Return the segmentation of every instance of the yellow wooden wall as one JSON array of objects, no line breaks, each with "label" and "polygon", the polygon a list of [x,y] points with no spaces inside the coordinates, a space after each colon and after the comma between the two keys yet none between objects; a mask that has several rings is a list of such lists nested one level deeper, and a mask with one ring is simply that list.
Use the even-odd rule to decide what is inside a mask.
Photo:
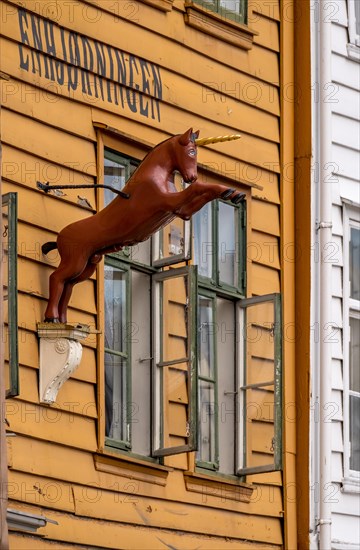
[{"label": "yellow wooden wall", "polygon": [[[54,238],[65,224],[89,215],[89,210],[76,204],[78,195],[85,196],[95,209],[97,197],[92,190],[67,191],[64,197],[48,196],[36,189],[36,180],[52,183],[95,183],[97,175],[96,132],[93,122],[102,123],[152,145],[193,125],[203,136],[241,132],[241,141],[201,148],[198,160],[216,172],[243,182],[248,195],[248,296],[281,291],[280,135],[281,131],[280,105],[281,55],[280,1],[249,0],[249,26],[257,32],[249,52],[192,28],[184,23],[184,1],[175,0],[171,11],[163,12],[147,2],[135,2],[83,0],[71,3],[61,0],[52,2],[1,0],[1,71],[10,78],[2,81],[1,139],[3,147],[3,192],[17,191],[19,203],[19,340],[21,395],[7,402],[7,417],[16,437],[9,439],[9,497],[11,507],[44,515],[59,522],[38,531],[47,538],[10,534],[11,549],[51,548],[54,540],[57,548],[195,548],[278,548],[284,545],[284,496],[281,473],[248,476],[247,481],[256,485],[250,502],[240,502],[237,488],[223,483],[215,484],[206,479],[199,485],[183,472],[194,463],[192,455],[168,462],[171,466],[151,467],[116,457],[103,458],[97,452],[97,396],[96,336],[86,339],[81,366],[60,391],[56,406],[39,406],[38,385],[39,358],[36,325],[44,316],[48,277],[58,260],[56,250],[46,258],[41,254],[41,244]],[[130,53],[160,67],[162,83],[162,102],[149,103],[149,117],[113,103],[99,98],[90,98],[78,90],[57,85],[36,70],[37,56],[32,43],[21,51],[29,62],[29,71],[19,67],[19,6],[29,14],[34,13],[56,22],[58,26]],[[69,321],[79,321],[97,327],[96,277],[76,288],[70,306]]]}]

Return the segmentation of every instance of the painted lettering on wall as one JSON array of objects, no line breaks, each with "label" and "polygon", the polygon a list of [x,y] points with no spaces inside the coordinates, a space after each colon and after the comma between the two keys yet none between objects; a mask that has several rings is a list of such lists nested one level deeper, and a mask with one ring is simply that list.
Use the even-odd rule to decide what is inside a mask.
[{"label": "painted lettering on wall", "polygon": [[79,90],[88,98],[102,100],[146,117],[160,121],[160,103],[162,99],[162,81],[159,67],[150,62],[75,32],[69,31],[51,21],[41,18],[22,9],[18,9],[18,17],[21,42],[19,46],[20,68],[66,87],[69,92]]}]

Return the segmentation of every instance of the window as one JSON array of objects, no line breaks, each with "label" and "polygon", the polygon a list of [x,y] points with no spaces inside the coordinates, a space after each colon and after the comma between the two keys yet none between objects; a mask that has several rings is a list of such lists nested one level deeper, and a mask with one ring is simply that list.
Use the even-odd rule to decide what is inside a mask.
[{"label": "window", "polygon": [[[208,204],[194,216],[191,223],[176,219],[151,238],[137,246],[107,255],[105,259],[103,286],[103,341],[105,425],[103,429],[107,449],[117,449],[130,455],[157,461],[167,456],[196,450],[196,464],[200,471],[242,476],[254,472],[272,471],[281,467],[281,331],[279,294],[246,299],[246,207],[242,204],[236,205],[220,200]],[[103,157],[105,184],[121,189],[138,164],[135,159],[105,148]],[[175,174],[174,185],[179,191],[184,184]],[[105,203],[112,197],[104,193]],[[192,265],[189,265],[192,250]]]},{"label": "window", "polygon": [[348,12],[349,26],[350,42],[355,45],[360,46],[360,4],[358,0],[348,0]]},{"label": "window", "polygon": [[2,260],[3,298],[4,321],[5,325],[3,331],[3,339],[5,351],[5,373],[6,397],[13,397],[19,394],[18,351],[18,346],[17,342],[18,336],[17,305],[17,193],[8,193],[2,196]]},{"label": "window", "polygon": [[185,23],[199,31],[225,42],[242,49],[251,50],[254,38],[259,33],[251,29],[247,24],[247,0],[189,0],[185,2],[185,13],[184,15]]},{"label": "window", "polygon": [[247,0],[196,0],[196,3],[203,7],[204,9],[212,11],[220,14],[223,18],[237,21],[238,22],[246,23],[247,19]]},{"label": "window", "polygon": [[[104,351],[105,389],[105,434],[107,447],[120,449],[143,456],[151,456],[151,321],[151,287],[150,242],[146,241],[134,247],[127,247],[119,252],[106,256],[104,270]],[[105,148],[104,153],[104,184],[121,190],[138,165],[138,161]],[[111,190],[104,189],[104,204],[106,205],[115,197]]]},{"label": "window", "polygon": [[348,56],[355,60],[360,61],[360,4],[359,0],[348,0],[348,19],[349,39],[349,43],[347,46]]},{"label": "window", "polygon": [[345,208],[344,255],[344,320],[348,319],[344,324],[344,421],[345,444],[344,448],[345,458],[345,465],[344,470],[345,478],[356,478],[360,481],[360,371],[359,367],[360,361],[360,233],[360,214],[358,209]]},{"label": "window", "polygon": [[[196,275],[193,268],[179,268],[160,272],[161,267],[178,263],[190,256],[190,223],[176,218],[147,241],[106,256],[104,270],[104,378],[105,400],[105,443],[108,448],[117,449],[142,457],[159,457],[191,450],[195,446],[194,433],[196,406],[196,376],[195,345],[191,335],[196,334],[195,318],[189,305],[194,302]],[[136,169],[138,161],[109,149],[104,148],[104,184],[120,190]],[[105,206],[114,198],[111,190],[105,189],[104,200]],[[174,185],[179,191],[184,185],[180,178],[175,174]]]},{"label": "window", "polygon": [[273,470],[281,468],[281,331],[279,294],[245,299],[246,271],[246,213],[244,205],[236,206],[220,201],[207,205],[193,217],[194,237],[194,261],[198,266],[199,283],[198,288],[198,448],[196,456],[197,467],[202,471],[216,471],[222,474],[237,475]]}]

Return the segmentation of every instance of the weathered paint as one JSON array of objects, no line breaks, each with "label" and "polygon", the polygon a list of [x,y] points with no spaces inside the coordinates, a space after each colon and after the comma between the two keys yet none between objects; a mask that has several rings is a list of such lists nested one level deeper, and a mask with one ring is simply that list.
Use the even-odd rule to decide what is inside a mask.
[{"label": "weathered paint", "polygon": [[[91,211],[77,204],[77,195],[85,196],[94,210],[102,206],[102,196],[89,189],[69,191],[63,198],[40,193],[35,186],[37,179],[51,184],[94,183],[101,179],[102,143],[117,145],[119,138],[97,129],[94,122],[116,128],[134,139],[122,142],[123,152],[142,158],[147,150],[142,143],[155,144],[189,126],[200,128],[202,136],[242,132],[241,142],[200,148],[198,161],[207,166],[213,182],[232,177],[248,192],[248,296],[287,290],[287,319],[293,319],[294,276],[283,263],[283,246],[291,240],[293,212],[292,191],[284,180],[282,163],[292,161],[291,105],[287,124],[281,123],[280,110],[287,106],[278,83],[291,81],[292,27],[285,24],[285,7],[277,1],[249,2],[249,25],[258,33],[249,52],[188,27],[184,21],[184,2],[177,0],[166,14],[143,2],[134,3],[135,13],[126,12],[124,2],[86,2],[45,4],[35,1],[2,1],[1,51],[3,71],[11,76],[1,84],[2,106],[3,179],[5,191],[19,192],[19,346],[22,386],[19,398],[7,402],[7,418],[18,437],[9,440],[10,492],[11,506],[57,519],[59,526],[49,524],[39,532],[48,536],[50,542],[12,534],[11,548],[47,548],[51,541],[60,547],[73,548],[84,546],[154,548],[166,546],[186,548],[280,548],[286,543],[294,545],[294,505],[285,507],[286,527],[283,531],[284,490],[279,472],[248,476],[257,489],[248,503],[227,495],[229,485],[223,480],[214,488],[213,481],[200,476],[194,484],[183,470],[193,470],[193,453],[167,458],[163,470],[144,461],[128,460],[114,452],[103,454],[104,436],[103,338],[94,336],[85,341],[82,365],[60,391],[57,404],[51,407],[40,406],[37,394],[38,349],[35,324],[42,319],[47,295],[47,277],[58,260],[55,252],[46,259],[41,253],[41,243],[52,239],[65,224],[88,215]],[[70,304],[70,319],[101,328],[103,286],[100,267],[98,274],[77,290]],[[174,441],[184,441],[183,427],[172,396],[169,432]],[[292,458],[295,422],[286,427],[285,454]],[[293,482],[293,460],[285,459],[285,480]],[[286,377],[292,388],[293,360],[285,361]],[[109,464],[102,466],[96,456],[107,457]],[[285,343],[286,358],[293,354]],[[257,184],[264,189],[252,188],[246,184]]]}]

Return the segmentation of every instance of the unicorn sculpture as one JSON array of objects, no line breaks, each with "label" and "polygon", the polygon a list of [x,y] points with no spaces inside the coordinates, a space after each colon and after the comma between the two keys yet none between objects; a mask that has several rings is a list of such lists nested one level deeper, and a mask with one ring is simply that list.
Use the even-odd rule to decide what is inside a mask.
[{"label": "unicorn sculpture", "polygon": [[[61,258],[60,264],[50,276],[49,285],[49,298],[45,314],[45,322],[57,322],[66,323],[68,305],[74,285],[91,277],[103,255],[118,251],[124,247],[134,245],[147,239],[154,233],[177,216],[187,220],[208,202],[218,198],[231,201],[236,204],[243,200],[245,194],[223,185],[205,183],[197,180],[197,146],[229,140],[238,139],[239,135],[226,136],[198,139],[199,132],[194,132],[191,128],[183,134],[172,137],[154,147],[143,160],[125,185],[122,196],[118,196],[103,209],[91,217],[72,223],[60,231],[56,242],[47,242],[41,247],[44,255],[57,247]],[[180,172],[184,181],[192,184],[177,193],[171,184],[175,170]]]}]

